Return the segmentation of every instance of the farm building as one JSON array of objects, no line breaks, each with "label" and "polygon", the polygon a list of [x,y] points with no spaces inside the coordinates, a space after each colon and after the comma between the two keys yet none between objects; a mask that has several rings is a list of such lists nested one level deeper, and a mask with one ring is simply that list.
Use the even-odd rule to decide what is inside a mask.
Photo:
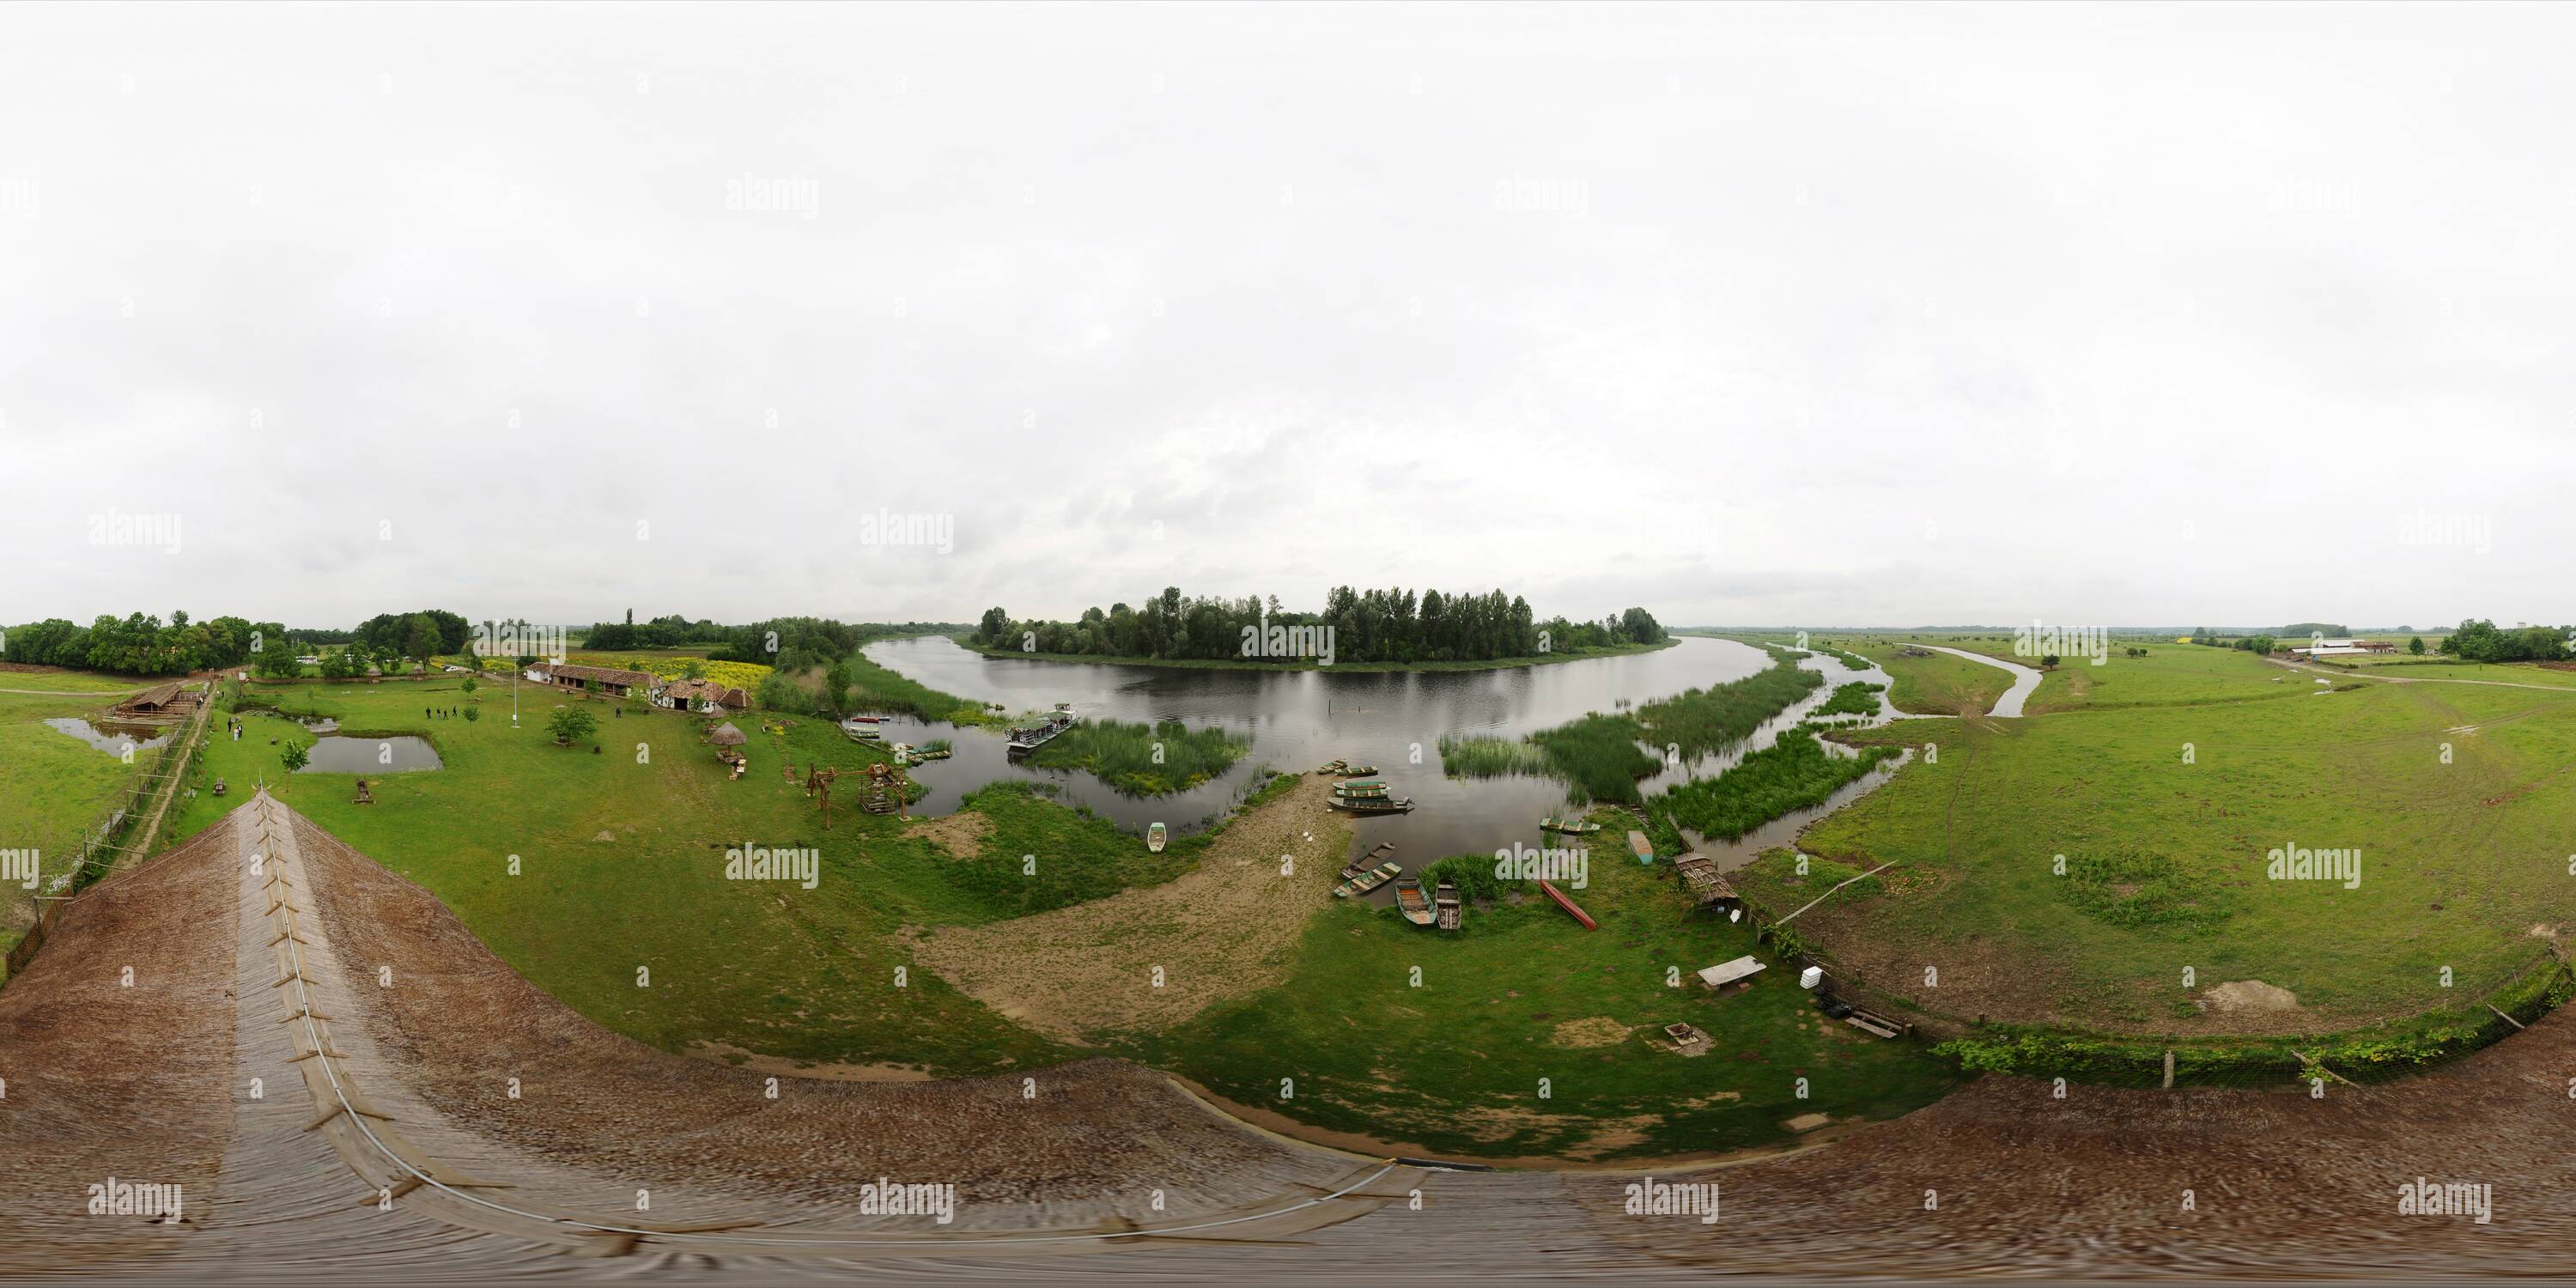
[{"label": "farm building", "polygon": [[193,695],[186,692],[180,684],[170,683],[147,689],[128,698],[114,707],[115,713],[121,715],[149,715],[162,714],[185,708],[193,702]]},{"label": "farm building", "polygon": [[569,664],[551,664],[540,662],[530,667],[526,675],[530,680],[559,688],[577,690],[595,687],[598,692],[613,697],[625,697],[637,692],[650,693],[656,679],[647,672]]},{"label": "farm building", "polygon": [[707,714],[747,710],[750,705],[748,694],[741,688],[721,685],[713,681],[680,679],[663,682],[653,695],[654,706]]},{"label": "farm building", "polygon": [[2398,651],[2398,645],[2386,641],[2346,639],[2321,639],[2306,647],[2296,648],[2290,651],[2309,656],[2346,656],[2393,653]]}]

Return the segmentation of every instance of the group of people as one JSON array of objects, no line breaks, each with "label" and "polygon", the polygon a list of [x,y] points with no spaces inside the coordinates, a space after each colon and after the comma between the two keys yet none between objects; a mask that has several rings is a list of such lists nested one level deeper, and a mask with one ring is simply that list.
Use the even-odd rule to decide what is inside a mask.
[{"label": "group of people", "polygon": [[426,718],[452,718],[460,714],[461,709],[454,707],[445,708],[425,707],[424,712]]}]

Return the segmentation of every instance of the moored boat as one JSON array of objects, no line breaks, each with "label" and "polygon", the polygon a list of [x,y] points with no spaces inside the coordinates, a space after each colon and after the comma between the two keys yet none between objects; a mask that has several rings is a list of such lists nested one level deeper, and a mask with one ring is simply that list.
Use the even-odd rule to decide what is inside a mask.
[{"label": "moored boat", "polygon": [[1334,785],[1333,792],[1336,796],[1347,797],[1382,797],[1388,793],[1388,786],[1379,780],[1365,782],[1342,782]]},{"label": "moored boat", "polygon": [[1462,902],[1455,883],[1445,878],[1438,883],[1434,897],[1438,930],[1455,931],[1460,929],[1462,921]]},{"label": "moored boat", "polygon": [[1337,897],[1349,897],[1355,894],[1366,894],[1399,874],[1402,870],[1400,864],[1390,861],[1336,887],[1334,892]]},{"label": "moored boat", "polygon": [[1650,864],[1654,861],[1655,853],[1651,843],[1641,831],[1630,830],[1627,834],[1629,848],[1642,864]]},{"label": "moored boat", "polygon": [[1540,827],[1544,830],[1570,834],[1587,834],[1596,833],[1602,830],[1602,825],[1573,819],[1550,816],[1542,819]]},{"label": "moored boat", "polygon": [[1372,797],[1335,798],[1327,802],[1330,807],[1344,810],[1358,814],[1389,814],[1410,812],[1414,804],[1410,798]]},{"label": "moored boat", "polygon": [[1150,825],[1146,835],[1146,842],[1150,852],[1159,853],[1165,849],[1168,836],[1166,825],[1158,821]]},{"label": "moored boat", "polygon": [[1349,765],[1343,762],[1335,762],[1334,772],[1346,777],[1364,777],[1378,773],[1376,765]]},{"label": "moored boat", "polygon": [[1396,882],[1395,889],[1398,909],[1406,920],[1417,926],[1430,926],[1434,920],[1434,913],[1424,895],[1418,877],[1401,877]]}]

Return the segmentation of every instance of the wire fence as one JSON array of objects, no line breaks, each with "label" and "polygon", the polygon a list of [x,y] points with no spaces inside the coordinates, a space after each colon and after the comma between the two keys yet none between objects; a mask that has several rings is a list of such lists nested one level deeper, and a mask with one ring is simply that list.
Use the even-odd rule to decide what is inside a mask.
[{"label": "wire fence", "polygon": [[6,953],[6,977],[0,977],[0,985],[20,974],[44,945],[68,904],[127,856],[147,853],[206,737],[206,728],[215,707],[216,688],[210,681],[203,698],[170,739],[136,764],[92,825],[82,832],[71,862],[63,870],[39,881],[34,919],[25,933]]}]

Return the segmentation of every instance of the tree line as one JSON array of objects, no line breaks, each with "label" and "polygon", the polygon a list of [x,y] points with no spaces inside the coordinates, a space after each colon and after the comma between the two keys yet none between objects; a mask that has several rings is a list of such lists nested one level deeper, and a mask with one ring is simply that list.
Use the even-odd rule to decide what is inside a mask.
[{"label": "tree line", "polygon": [[2467,619],[2440,643],[2439,652],[2477,662],[2564,661],[2576,654],[2569,641],[2576,638],[2576,627],[2529,626],[2503,629],[2487,619]]},{"label": "tree line", "polygon": [[1271,628],[1330,627],[1335,662],[1392,663],[1498,660],[1665,641],[1669,635],[1649,612],[1637,606],[1598,621],[1536,620],[1525,599],[1495,590],[1483,594],[1339,587],[1329,590],[1321,613],[1287,612],[1278,597],[1189,597],[1173,586],[1135,608],[1123,602],[1087,609],[1076,622],[1013,618],[1000,606],[985,611],[969,639],[989,647],[1072,655],[1190,661],[1272,656],[1253,641],[1268,639]]}]

